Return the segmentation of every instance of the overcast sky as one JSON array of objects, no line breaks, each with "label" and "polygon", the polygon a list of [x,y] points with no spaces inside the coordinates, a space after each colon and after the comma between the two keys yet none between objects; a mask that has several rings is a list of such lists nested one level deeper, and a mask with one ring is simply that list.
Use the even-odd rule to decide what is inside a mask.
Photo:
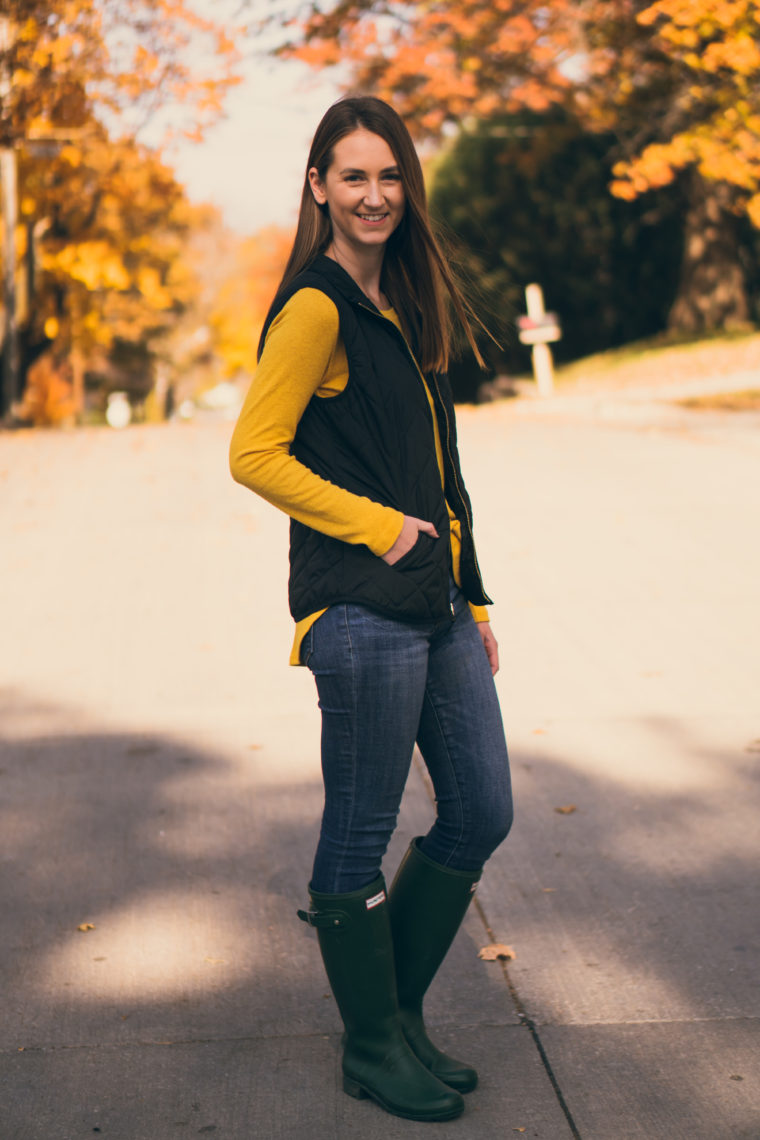
[{"label": "overcast sky", "polygon": [[300,63],[253,59],[245,63],[243,83],[230,91],[225,102],[226,118],[209,131],[203,144],[184,144],[166,155],[194,201],[212,201],[222,209],[227,223],[240,233],[250,233],[270,223],[287,224],[295,221],[310,140],[323,113],[340,94],[335,77],[315,73]]}]

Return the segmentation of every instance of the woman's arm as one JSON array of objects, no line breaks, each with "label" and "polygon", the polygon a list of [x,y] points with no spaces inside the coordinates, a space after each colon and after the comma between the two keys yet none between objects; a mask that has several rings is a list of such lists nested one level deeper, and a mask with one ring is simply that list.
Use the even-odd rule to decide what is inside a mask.
[{"label": "woman's arm", "polygon": [[323,383],[338,343],[340,318],[333,302],[317,289],[303,289],[294,294],[269,327],[264,350],[232,436],[230,448],[230,468],[234,479],[305,525],[348,543],[365,544],[379,557],[391,549],[401,533],[404,517],[400,512],[339,487],[317,475],[289,453],[298,424],[309,402]]}]

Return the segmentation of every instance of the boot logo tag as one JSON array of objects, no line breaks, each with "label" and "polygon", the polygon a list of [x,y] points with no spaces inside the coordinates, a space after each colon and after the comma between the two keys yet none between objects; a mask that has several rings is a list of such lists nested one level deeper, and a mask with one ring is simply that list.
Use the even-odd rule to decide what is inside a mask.
[{"label": "boot logo tag", "polygon": [[385,891],[383,889],[382,891],[366,900],[366,909],[370,910],[385,901],[386,897]]}]

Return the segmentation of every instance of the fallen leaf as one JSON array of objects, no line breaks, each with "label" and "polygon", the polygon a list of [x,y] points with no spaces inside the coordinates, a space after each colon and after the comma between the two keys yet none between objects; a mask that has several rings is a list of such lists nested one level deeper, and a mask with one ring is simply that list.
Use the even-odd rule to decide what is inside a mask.
[{"label": "fallen leaf", "polygon": [[94,924],[85,922],[77,926],[77,930],[80,932],[88,932],[94,930],[95,928]]},{"label": "fallen leaf", "polygon": [[226,960],[218,958],[209,957],[205,957],[204,961],[211,964],[225,964]]},{"label": "fallen leaf", "polygon": [[541,735],[546,734],[547,730],[545,729],[534,729],[536,730],[532,730],[534,735]]},{"label": "fallen leaf", "polygon": [[545,893],[552,893],[556,891],[556,888],[546,887],[545,887],[541,890]]},{"label": "fallen leaf", "polygon": [[513,960],[516,956],[514,950],[506,944],[494,943],[480,949],[478,953],[478,958],[485,961],[508,960]]},{"label": "fallen leaf", "polygon": [[560,806],[554,808],[554,812],[565,815],[574,813],[578,810],[576,805],[572,804]]},{"label": "fallen leaf", "polygon": [[734,1074],[730,1076],[730,1079],[736,1081],[743,1081],[743,1076]]}]

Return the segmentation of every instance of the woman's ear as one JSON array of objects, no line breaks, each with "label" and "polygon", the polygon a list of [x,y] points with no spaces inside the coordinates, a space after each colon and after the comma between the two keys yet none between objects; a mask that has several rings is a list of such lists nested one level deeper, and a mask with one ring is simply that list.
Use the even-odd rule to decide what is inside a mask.
[{"label": "woman's ear", "polygon": [[319,173],[316,167],[311,167],[308,173],[308,176],[311,189],[316,202],[321,206],[326,204],[327,200],[327,196],[325,192],[323,184],[320,178]]}]

